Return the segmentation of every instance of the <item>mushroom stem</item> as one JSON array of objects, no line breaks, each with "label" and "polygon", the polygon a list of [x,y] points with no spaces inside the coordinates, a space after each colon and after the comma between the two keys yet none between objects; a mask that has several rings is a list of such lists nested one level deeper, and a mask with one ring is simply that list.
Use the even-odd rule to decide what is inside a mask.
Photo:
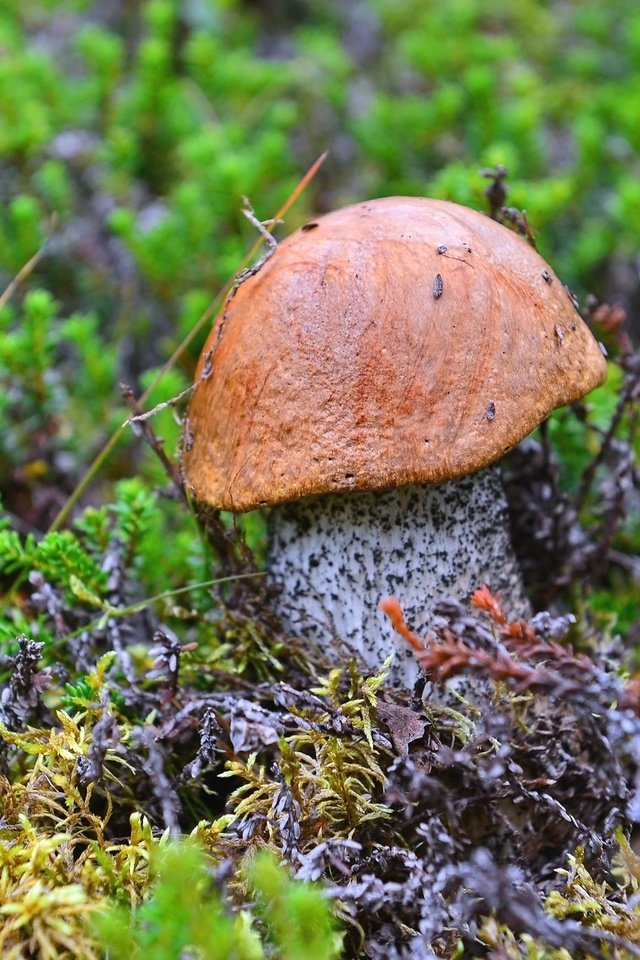
[{"label": "mushroom stem", "polygon": [[275,607],[286,629],[322,647],[332,642],[345,646],[367,670],[377,670],[391,652],[396,654],[389,674],[392,684],[411,688],[418,675],[417,662],[377,606],[385,596],[396,596],[413,631],[427,633],[436,603],[446,597],[465,601],[472,591],[484,583],[502,597],[507,610],[519,617],[531,612],[510,538],[507,504],[498,468],[492,467],[441,485],[408,485],[393,490],[321,496],[275,506],[270,513],[268,570],[271,581],[282,588]]}]

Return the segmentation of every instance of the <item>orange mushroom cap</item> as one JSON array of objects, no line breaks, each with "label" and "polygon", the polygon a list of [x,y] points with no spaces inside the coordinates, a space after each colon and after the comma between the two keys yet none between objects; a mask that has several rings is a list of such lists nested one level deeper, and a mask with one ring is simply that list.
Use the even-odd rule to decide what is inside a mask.
[{"label": "orange mushroom cap", "polygon": [[411,197],[392,197],[353,205],[316,219],[284,240],[261,269],[232,291],[202,353],[210,353],[211,375],[197,384],[189,409],[189,448],[185,453],[185,474],[196,498],[220,508],[241,511],[329,492],[386,489],[412,483],[440,483],[478,470],[501,458],[557,407],[577,400],[604,381],[607,367],[596,340],[578,315],[566,290],[545,261],[523,238],[481,213],[451,202]]}]

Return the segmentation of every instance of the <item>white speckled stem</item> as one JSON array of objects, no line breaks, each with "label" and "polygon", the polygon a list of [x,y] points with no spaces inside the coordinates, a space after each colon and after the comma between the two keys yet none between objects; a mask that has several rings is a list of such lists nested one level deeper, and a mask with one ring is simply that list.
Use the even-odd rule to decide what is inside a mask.
[{"label": "white speckled stem", "polygon": [[389,491],[323,496],[278,506],[271,510],[268,564],[270,579],[283,587],[277,609],[287,629],[323,647],[334,643],[338,659],[340,646],[346,646],[368,670],[375,671],[392,651],[396,653],[389,680],[400,687],[412,686],[419,674],[414,657],[378,608],[380,600],[393,594],[400,602],[410,627],[419,634],[427,633],[435,603],[444,597],[465,601],[473,590],[485,583],[502,597],[506,611],[525,617],[530,611],[510,539],[507,505],[498,469],[491,468],[443,485],[407,486]]}]

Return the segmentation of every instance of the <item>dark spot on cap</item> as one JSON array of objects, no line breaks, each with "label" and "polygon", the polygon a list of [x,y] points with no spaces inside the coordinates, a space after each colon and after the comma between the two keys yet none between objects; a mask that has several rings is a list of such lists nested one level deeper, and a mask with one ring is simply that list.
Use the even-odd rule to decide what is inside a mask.
[{"label": "dark spot on cap", "polygon": [[303,232],[307,232],[314,229],[318,227],[318,223],[314,221],[309,221],[303,225],[301,229]]},{"label": "dark spot on cap", "polygon": [[443,281],[442,276],[438,273],[435,278],[433,284],[433,294],[435,300],[441,297],[443,292]]},{"label": "dark spot on cap", "polygon": [[446,245],[441,245],[436,248],[436,253],[440,255],[446,253],[447,249],[448,249]]},{"label": "dark spot on cap", "polygon": [[551,285],[553,282],[553,278],[551,274],[550,274],[548,270],[544,269],[542,272],[542,277],[547,284]]},{"label": "dark spot on cap", "polygon": [[487,404],[486,413],[487,420],[491,422],[495,419],[496,411],[496,407],[494,401],[491,401]]}]

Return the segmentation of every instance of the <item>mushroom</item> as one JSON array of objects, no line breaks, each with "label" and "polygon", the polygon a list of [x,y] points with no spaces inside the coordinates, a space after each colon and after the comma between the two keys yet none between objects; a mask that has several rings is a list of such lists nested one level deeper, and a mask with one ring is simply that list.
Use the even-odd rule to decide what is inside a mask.
[{"label": "mushroom", "polygon": [[528,613],[528,602],[510,541],[507,506],[496,462],[559,406],[576,401],[604,380],[606,367],[601,350],[551,268],[523,238],[483,214],[451,202],[395,196],[353,205],[313,220],[284,240],[257,273],[235,287],[204,349],[212,374],[197,384],[190,406],[185,475],[196,499],[235,512],[270,506],[267,574],[281,589],[276,606],[286,628],[318,645],[340,641],[370,669],[377,669],[391,652],[398,651],[390,675],[395,684],[411,684],[418,671],[409,652],[402,649],[377,604],[391,593],[398,599],[414,631],[427,629],[436,601],[446,596],[465,600],[473,589],[486,582],[518,616]]}]

